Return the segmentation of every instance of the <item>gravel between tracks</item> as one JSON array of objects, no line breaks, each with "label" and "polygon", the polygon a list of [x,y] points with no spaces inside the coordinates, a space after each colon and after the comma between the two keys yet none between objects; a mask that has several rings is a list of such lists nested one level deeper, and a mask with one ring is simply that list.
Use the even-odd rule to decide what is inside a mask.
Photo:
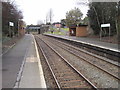
[{"label": "gravel between tracks", "polygon": [[[64,87],[69,88],[71,88],[69,87],[76,88],[74,87],[81,88],[79,87],[84,88],[90,88],[91,86],[87,83],[89,82],[87,82],[77,74],[76,73],[76,72],[71,69],[68,69],[71,67],[68,67],[66,63],[56,54],[49,48],[44,44],[42,43],[40,43],[42,47],[47,58],[48,58],[49,62],[50,63],[52,68],[55,73],[55,75],[56,75],[59,82],[62,88],[66,88]],[[70,76],[73,78],[68,78],[68,76]],[[67,75],[67,79],[66,77]]]},{"label": "gravel between tracks", "polygon": [[[53,41],[55,44],[56,45],[60,47],[68,50],[73,52],[77,55],[78,55],[84,58],[88,61],[100,67],[101,67],[107,71],[111,73],[117,77],[119,78],[119,67],[111,63],[107,63],[109,62],[105,60],[101,60],[103,59],[99,56],[99,58],[93,57],[93,55],[87,54],[85,51],[84,49],[84,51],[80,49],[78,51],[78,48],[74,49],[76,48],[72,48],[70,47],[66,44],[64,44],[57,40],[50,38],[49,39],[46,37],[44,37],[44,40],[46,38],[50,41]],[[106,59],[105,57],[104,59]],[[100,58],[102,59],[99,59]]]},{"label": "gravel between tracks", "polygon": [[[50,45],[56,49],[61,55],[69,60],[69,62],[73,64],[76,68],[78,68],[81,73],[82,73],[93,82],[100,88],[118,88],[118,80],[117,80],[103,72],[87,63],[85,61],[81,60],[75,56],[60,48],[54,45],[53,46],[53,41]],[[46,41],[49,43],[51,42]]]},{"label": "gravel between tracks", "polygon": [[[43,68],[43,72],[45,77],[46,85],[47,85],[47,88],[57,88],[55,81],[54,80],[51,72],[50,72],[50,70],[46,62],[44,57],[43,56],[41,51],[40,48],[38,48],[39,54],[40,55],[40,60],[41,60],[42,68]],[[37,42],[39,41],[36,38]],[[39,46],[38,46],[39,47]]]}]

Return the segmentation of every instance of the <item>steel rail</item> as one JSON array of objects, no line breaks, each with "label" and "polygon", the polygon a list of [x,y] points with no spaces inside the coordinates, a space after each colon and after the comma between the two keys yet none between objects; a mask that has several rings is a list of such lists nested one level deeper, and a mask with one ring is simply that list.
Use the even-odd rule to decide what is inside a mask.
[{"label": "steel rail", "polygon": [[38,36],[39,38],[40,39],[50,48],[61,58],[74,70],[85,80],[96,90],[100,90],[96,87],[98,86],[96,86],[89,80],[81,73],[71,64],[69,63],[67,59],[66,59],[62,56],[54,49],[47,43]]},{"label": "steel rail", "polygon": [[113,63],[107,60],[106,60],[103,58],[99,56],[93,54],[89,52],[83,50],[79,48],[75,47],[71,45],[68,45],[60,41],[57,42],[61,42],[63,44],[73,48],[79,51],[89,55],[96,58],[106,62],[118,67],[120,67],[120,64]]},{"label": "steel rail", "polygon": [[[75,47],[71,45],[69,45],[63,42],[59,41],[55,39],[54,40],[56,41],[63,44],[69,46],[67,47],[71,47],[77,50],[78,51],[82,52],[96,58],[106,62],[118,67],[120,67],[120,64],[113,63],[109,61],[104,59],[105,58],[99,57],[98,56],[91,53],[83,50],[79,48]],[[46,36],[45,35],[45,37],[46,37]]]},{"label": "steel rail", "polygon": [[[99,66],[96,65],[85,59],[84,57],[77,55],[73,52],[65,48],[61,47],[58,45],[56,45],[63,49],[76,56],[79,58],[80,58],[92,65],[105,72],[111,76],[119,80],[120,80],[120,77],[115,75],[104,69]],[[87,53],[86,52],[86,54],[87,54]],[[106,60],[106,62],[107,62],[107,61]]]},{"label": "steel rail", "polygon": [[61,47],[59,48],[61,48],[76,56],[79,58],[80,58],[92,65],[105,72],[115,78],[119,80],[120,80],[119,76],[117,76],[113,74],[102,68],[101,67],[94,64],[89,61],[88,62],[85,58],[75,54],[74,52],[68,50],[68,49]]},{"label": "steel rail", "polygon": [[56,83],[59,90],[61,90],[61,88],[59,84],[55,75],[51,67],[45,54],[41,46],[39,45],[37,40],[36,39],[37,44],[43,55],[45,59],[45,61],[46,61],[51,72]]}]

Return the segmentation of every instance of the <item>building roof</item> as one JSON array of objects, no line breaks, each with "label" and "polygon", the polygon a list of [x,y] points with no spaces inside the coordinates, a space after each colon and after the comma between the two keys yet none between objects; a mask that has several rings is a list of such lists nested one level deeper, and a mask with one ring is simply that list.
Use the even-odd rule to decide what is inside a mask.
[{"label": "building roof", "polygon": [[27,29],[40,29],[41,27],[41,25],[29,25],[28,24]]},{"label": "building roof", "polygon": [[54,22],[53,25],[58,24],[62,24],[59,22]]}]

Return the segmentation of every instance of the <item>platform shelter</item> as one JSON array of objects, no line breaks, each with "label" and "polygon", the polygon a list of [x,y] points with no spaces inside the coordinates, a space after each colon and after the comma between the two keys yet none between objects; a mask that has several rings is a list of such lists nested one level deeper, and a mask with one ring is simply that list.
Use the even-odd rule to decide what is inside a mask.
[{"label": "platform shelter", "polygon": [[87,25],[77,25],[79,26],[75,25],[71,25],[69,28],[69,34],[70,36],[74,36],[81,37],[79,36],[83,37],[89,35],[86,33],[88,33],[87,29]]}]

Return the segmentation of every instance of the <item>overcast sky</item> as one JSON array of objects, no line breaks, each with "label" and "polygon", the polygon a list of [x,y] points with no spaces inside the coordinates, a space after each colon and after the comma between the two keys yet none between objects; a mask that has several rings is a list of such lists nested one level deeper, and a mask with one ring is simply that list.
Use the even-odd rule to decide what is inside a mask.
[{"label": "overcast sky", "polygon": [[16,2],[16,3],[23,12],[24,20],[27,24],[37,24],[38,20],[43,20],[41,21],[45,22],[46,16],[50,9],[51,8],[53,12],[53,22],[60,22],[60,20],[65,18],[66,12],[74,8],[74,7],[78,7],[82,12],[84,14],[84,18],[87,12],[88,8],[89,7],[85,6],[77,5],[77,1],[80,1],[78,0],[15,0]]}]

